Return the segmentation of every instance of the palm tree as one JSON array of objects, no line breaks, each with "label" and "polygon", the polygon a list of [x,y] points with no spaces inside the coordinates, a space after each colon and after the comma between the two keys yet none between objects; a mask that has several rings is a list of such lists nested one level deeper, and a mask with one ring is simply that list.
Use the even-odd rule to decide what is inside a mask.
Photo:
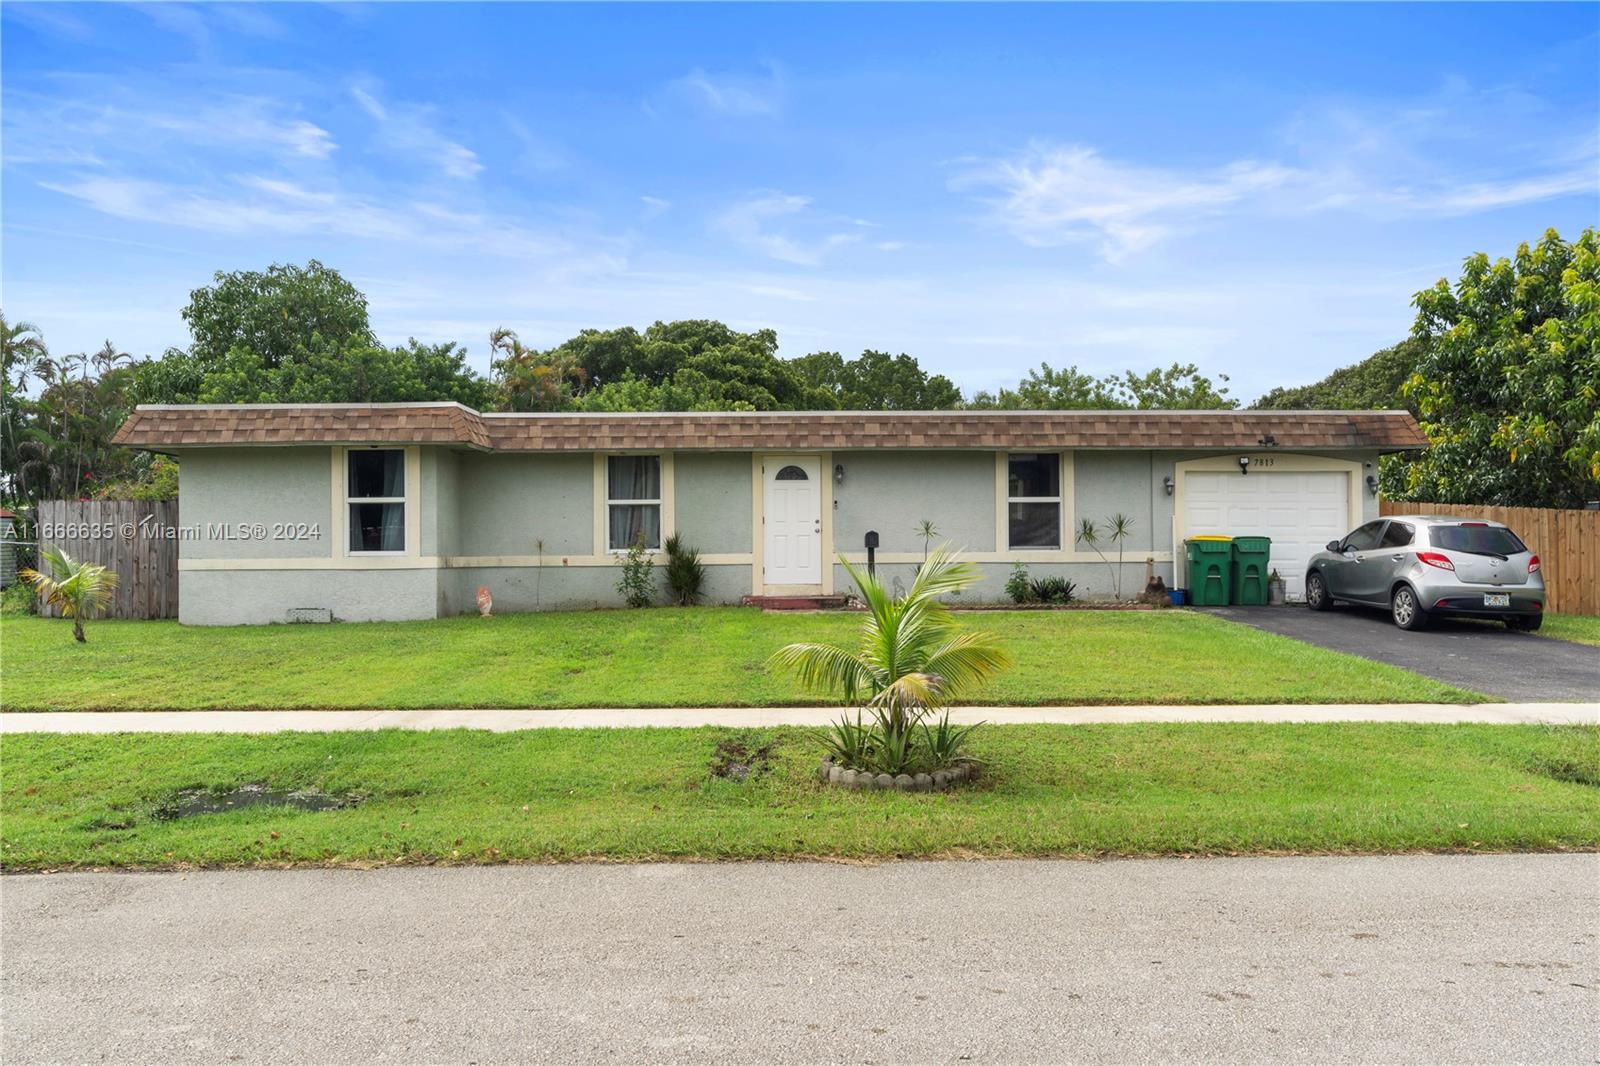
[{"label": "palm tree", "polygon": [[32,569],[22,569],[17,575],[29,584],[46,603],[60,608],[64,617],[72,617],[74,624],[74,637],[77,642],[86,642],[83,619],[101,613],[118,583],[118,576],[104,566],[75,560],[63,550],[51,547],[43,552],[54,576],[47,576]]},{"label": "palm tree", "polygon": [[10,322],[0,311],[0,379],[0,453],[0,483],[12,496],[27,497],[27,484],[18,471],[20,460],[17,451],[33,403],[27,399],[26,392],[31,376],[38,374],[41,363],[48,358],[48,351],[38,327],[31,322]]},{"label": "palm tree", "polygon": [[988,633],[963,631],[940,597],[962,591],[981,579],[976,569],[943,546],[933,551],[904,596],[896,598],[887,593],[878,579],[840,558],[870,612],[856,649],[809,643],[790,644],[773,655],[769,664],[792,674],[807,688],[841,696],[848,705],[865,706],[877,721],[879,743],[890,752],[908,753],[916,727],[930,714],[1012,665],[1013,659]]},{"label": "palm tree", "polygon": [[501,326],[490,334],[491,351],[500,354],[492,359],[491,364],[506,409],[516,411],[559,411],[582,393],[587,380],[587,373],[574,355],[560,348],[542,352],[524,345],[513,330]]}]

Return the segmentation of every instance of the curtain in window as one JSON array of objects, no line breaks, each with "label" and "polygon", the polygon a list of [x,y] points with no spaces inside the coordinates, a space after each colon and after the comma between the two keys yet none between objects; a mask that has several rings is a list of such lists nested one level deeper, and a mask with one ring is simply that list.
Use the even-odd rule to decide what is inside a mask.
[{"label": "curtain in window", "polygon": [[348,494],[350,498],[401,497],[405,496],[404,479],[404,452],[399,450],[351,450],[348,454],[349,485]]},{"label": "curtain in window", "polygon": [[614,550],[628,549],[642,537],[646,548],[657,549],[661,546],[660,515],[660,461],[658,456],[614,456],[608,458],[607,483],[608,501],[656,501],[641,503],[608,503],[608,547]]},{"label": "curtain in window", "polygon": [[405,528],[404,503],[350,503],[350,550],[362,552],[403,552],[405,548]]},{"label": "curtain in window", "polygon": [[609,475],[609,485],[608,498],[612,500],[658,500],[660,496],[660,479],[659,456],[615,456],[608,459]]}]

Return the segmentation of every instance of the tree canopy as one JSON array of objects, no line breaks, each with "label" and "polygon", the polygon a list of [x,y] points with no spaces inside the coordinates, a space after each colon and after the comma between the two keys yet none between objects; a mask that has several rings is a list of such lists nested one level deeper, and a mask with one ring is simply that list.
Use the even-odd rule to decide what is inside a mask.
[{"label": "tree canopy", "polygon": [[1416,398],[1405,394],[1404,387],[1415,372],[1426,347],[1424,342],[1415,338],[1409,338],[1396,345],[1381,350],[1359,363],[1336,370],[1320,381],[1304,386],[1272,389],[1252,405],[1256,409],[1318,410],[1407,409],[1417,414]]},{"label": "tree canopy", "polygon": [[488,405],[492,392],[490,384],[466,365],[466,351],[453,343],[423,344],[413,339],[399,348],[380,345],[369,326],[366,297],[336,271],[312,259],[306,266],[274,265],[264,272],[242,271],[215,274],[213,285],[194,290],[182,315],[193,337],[188,349],[169,349],[162,358],[140,364],[135,390],[138,402],[183,403],[396,402],[451,399],[477,407]]},{"label": "tree canopy", "polygon": [[1454,287],[1444,279],[1416,296],[1417,319],[1412,333],[1425,350],[1403,392],[1415,402],[1432,448],[1386,478],[1386,489],[1396,497],[1435,502],[1575,508],[1600,497],[1600,265],[1600,236],[1591,228],[1569,243],[1552,228],[1536,246],[1520,245],[1514,258],[1493,261],[1481,252],[1468,258]]},{"label": "tree canopy", "polygon": [[1219,375],[1216,382],[1201,373],[1196,365],[1175,363],[1166,368],[1156,368],[1142,375],[1130,371],[1099,377],[1082,372],[1075,366],[1058,370],[1044,362],[1014,389],[1001,389],[998,393],[978,392],[966,406],[977,409],[1165,409],[1169,410],[1230,409],[1237,407],[1237,401],[1227,396],[1227,375]]}]

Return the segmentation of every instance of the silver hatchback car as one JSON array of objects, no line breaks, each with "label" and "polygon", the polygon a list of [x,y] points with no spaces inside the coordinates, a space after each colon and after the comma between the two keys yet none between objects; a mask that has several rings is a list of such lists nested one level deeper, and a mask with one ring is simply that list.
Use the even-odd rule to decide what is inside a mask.
[{"label": "silver hatchback car", "polygon": [[1445,615],[1498,619],[1514,630],[1532,632],[1540,627],[1546,597],[1540,563],[1509,527],[1497,522],[1438,516],[1394,516],[1367,523],[1310,558],[1305,584],[1307,606],[1314,610],[1328,610],[1338,601],[1388,607],[1396,626],[1413,630],[1425,627],[1432,616]]}]

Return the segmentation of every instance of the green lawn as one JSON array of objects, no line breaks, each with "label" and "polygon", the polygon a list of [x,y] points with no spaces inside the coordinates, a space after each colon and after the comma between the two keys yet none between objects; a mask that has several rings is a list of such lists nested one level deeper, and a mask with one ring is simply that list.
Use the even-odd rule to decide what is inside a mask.
[{"label": "green lawn", "polygon": [[[0,706],[7,710],[94,709],[751,706],[818,702],[764,667],[767,656],[786,643],[803,640],[852,641],[863,616],[855,613],[769,614],[753,609],[710,607],[447,618],[420,622],[186,629],[173,622],[91,622],[86,646],[73,643],[67,621],[26,617],[0,618]],[[1019,666],[973,696],[970,702],[1014,705],[1069,704],[1312,702],[1458,702],[1488,699],[1417,675],[1194,612],[979,612],[965,615],[968,626],[994,631],[1015,654]]]},{"label": "green lawn", "polygon": [[1585,644],[1600,646],[1600,617],[1566,614],[1546,613],[1539,633],[1543,636]]},{"label": "green lawn", "polygon": [[[1521,726],[1153,724],[1149,725],[988,727],[974,739],[988,770],[976,788],[945,794],[853,793],[822,786],[812,777],[820,748],[817,731],[784,728],[753,735],[777,743],[769,773],[740,782],[709,773],[718,740],[752,735],[719,729],[225,735],[14,735],[6,739],[0,862],[6,870],[303,864],[450,863],[606,859],[1200,854],[1600,848],[1600,728]],[[154,815],[177,790],[253,784],[366,796],[357,807],[315,813],[265,807],[165,821]]]}]

